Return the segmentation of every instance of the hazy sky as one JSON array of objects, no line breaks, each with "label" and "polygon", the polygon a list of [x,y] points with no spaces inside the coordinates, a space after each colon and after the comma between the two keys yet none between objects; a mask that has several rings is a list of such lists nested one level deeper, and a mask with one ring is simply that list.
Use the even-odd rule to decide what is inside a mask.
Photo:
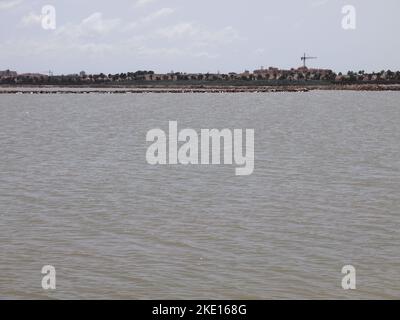
[{"label": "hazy sky", "polygon": [[[153,70],[157,72],[181,71],[190,72],[221,72],[253,70],[262,66],[275,66],[285,68],[301,66],[300,56],[304,52],[319,58],[310,62],[310,66],[331,68],[337,71],[357,70],[378,71],[385,69],[400,70],[400,0],[394,0],[278,0],[117,0],[113,1],[91,0],[0,0],[0,70],[11,69],[20,72],[44,72],[50,69],[57,73],[76,73],[80,71],[112,73],[141,70]],[[41,24],[41,10],[44,5],[53,5],[56,10],[56,30],[44,30]],[[342,6],[351,4],[356,8],[356,30],[346,30],[342,29]]]}]

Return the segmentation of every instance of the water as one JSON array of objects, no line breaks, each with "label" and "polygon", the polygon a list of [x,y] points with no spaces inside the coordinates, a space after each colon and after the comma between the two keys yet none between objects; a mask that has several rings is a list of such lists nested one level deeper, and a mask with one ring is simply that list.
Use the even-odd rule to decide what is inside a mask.
[{"label": "water", "polygon": [[[312,92],[308,93],[246,94],[41,95],[1,95],[0,103],[0,298],[44,298],[199,299],[350,299],[391,299],[400,297],[400,92]],[[167,132],[169,120],[177,120],[179,128],[255,128],[255,170],[252,176],[235,177],[234,166],[149,166],[145,160],[147,130],[159,127]],[[344,291],[341,287],[341,269],[348,263],[357,268],[357,291]],[[57,273],[57,290],[50,292],[41,289],[41,268],[47,264],[55,266]]]}]

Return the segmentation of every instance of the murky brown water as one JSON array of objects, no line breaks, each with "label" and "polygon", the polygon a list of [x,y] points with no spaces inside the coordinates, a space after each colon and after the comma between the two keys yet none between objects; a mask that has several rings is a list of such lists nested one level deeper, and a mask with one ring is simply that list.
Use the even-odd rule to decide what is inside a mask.
[{"label": "murky brown water", "polygon": [[[299,299],[400,298],[400,92],[312,92],[292,94],[177,94],[111,95],[0,95],[0,298],[68,298],[177,299],[202,298],[237,299],[294,298]],[[180,128],[255,128],[255,170],[252,176],[234,176],[234,166],[149,166],[145,160],[147,130],[159,127],[167,131],[169,120],[177,120]],[[45,293],[41,287],[41,267],[50,264],[57,269],[57,290]],[[357,268],[357,290],[349,292],[341,288],[341,268],[348,263]]]}]

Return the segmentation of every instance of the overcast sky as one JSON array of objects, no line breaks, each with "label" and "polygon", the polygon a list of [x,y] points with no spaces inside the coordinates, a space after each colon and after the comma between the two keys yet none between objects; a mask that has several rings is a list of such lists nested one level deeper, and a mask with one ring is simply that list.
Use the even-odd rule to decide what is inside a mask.
[{"label": "overcast sky", "polygon": [[[82,70],[92,73],[114,73],[140,70],[196,72],[240,72],[246,69],[253,70],[262,66],[275,66],[283,68],[297,67],[301,65],[300,57],[304,51],[319,58],[310,62],[310,66],[331,68],[337,71],[357,70],[378,71],[385,69],[400,70],[400,35],[399,0],[247,0],[117,0],[113,1],[91,0],[0,0],[0,70],[11,69],[20,72],[44,72],[51,69],[56,73],[77,73]],[[56,10],[56,30],[44,30],[41,24],[41,10],[44,5],[53,5]],[[349,4],[356,8],[356,30],[346,30],[342,29],[342,7]]]}]

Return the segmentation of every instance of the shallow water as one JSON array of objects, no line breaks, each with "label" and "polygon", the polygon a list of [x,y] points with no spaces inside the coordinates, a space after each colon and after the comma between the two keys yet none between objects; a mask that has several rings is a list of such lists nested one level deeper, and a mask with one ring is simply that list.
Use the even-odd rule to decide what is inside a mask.
[{"label": "shallow water", "polygon": [[[311,92],[307,93],[248,94],[33,95],[0,95],[0,298],[41,298],[202,299],[320,299],[400,298],[400,92]],[[255,171],[251,176],[235,177],[234,166],[150,166],[145,161],[147,131],[154,128],[168,129],[169,120],[177,120],[179,128],[255,128]],[[57,273],[57,290],[49,292],[41,289],[41,267],[48,264],[55,266]],[[341,268],[349,263],[357,268],[357,291],[343,291]]]}]

